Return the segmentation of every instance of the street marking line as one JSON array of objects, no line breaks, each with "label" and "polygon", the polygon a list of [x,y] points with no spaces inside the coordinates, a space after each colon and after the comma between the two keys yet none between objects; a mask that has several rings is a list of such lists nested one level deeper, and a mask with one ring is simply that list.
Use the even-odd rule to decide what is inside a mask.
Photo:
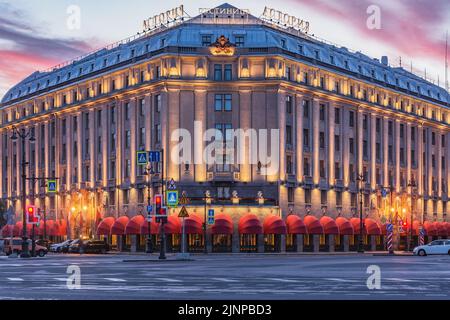
[{"label": "street marking line", "polygon": [[236,282],[240,282],[237,280],[230,279],[224,278],[210,278],[213,280],[225,282],[234,282],[232,283]]},{"label": "street marking line", "polygon": [[108,280],[114,282],[126,282],[126,280],[117,278],[105,278],[103,279]]},{"label": "street marking line", "polygon": [[20,278],[6,278],[10,281],[19,281],[17,282],[21,281],[24,281],[24,279]]},{"label": "street marking line", "polygon": [[326,278],[325,280],[333,281],[342,282],[350,282],[354,283],[355,282],[360,282],[356,280],[345,279],[337,278]]},{"label": "street marking line", "polygon": [[404,282],[415,282],[415,280],[404,279],[400,278],[385,278],[385,280],[393,281]]},{"label": "street marking line", "polygon": [[296,283],[300,282],[301,281],[289,279],[277,278],[268,278],[268,280],[281,282]]},{"label": "street marking line", "polygon": [[67,282],[68,278],[55,278],[53,279],[59,281],[63,282]]},{"label": "street marking line", "polygon": [[182,282],[182,280],[175,279],[169,278],[155,278],[155,280],[170,282]]}]

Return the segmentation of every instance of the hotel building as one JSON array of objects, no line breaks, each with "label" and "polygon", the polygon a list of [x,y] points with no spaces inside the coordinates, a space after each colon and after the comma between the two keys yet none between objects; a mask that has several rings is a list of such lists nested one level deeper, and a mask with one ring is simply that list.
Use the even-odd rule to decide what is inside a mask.
[{"label": "hotel building", "polygon": [[[365,232],[364,242],[367,250],[384,250],[385,223],[391,219],[412,225],[415,242],[422,226],[427,237],[446,237],[450,232],[447,219],[450,177],[450,96],[445,90],[399,67],[391,67],[386,56],[379,60],[321,41],[295,28],[252,16],[246,11],[225,4],[192,18],[179,19],[171,26],[160,26],[49,71],[34,73],[7,92],[0,104],[0,198],[13,208],[19,222],[22,210],[21,195],[25,191],[29,202],[45,209],[49,236],[105,236],[121,250],[142,250],[145,246],[147,197],[159,192],[159,169],[137,165],[136,152],[144,150],[165,150],[164,172],[191,201],[186,206],[190,215],[186,222],[189,251],[201,250],[205,244],[209,251],[304,251],[355,250],[359,228],[359,202],[362,197]],[[193,128],[196,120],[203,129],[216,128],[226,134],[227,129],[279,129],[279,150],[268,150],[280,154],[279,171],[272,175],[264,175],[260,164],[194,164],[194,158],[180,165],[171,161],[170,154],[178,142],[170,139],[174,130],[184,128],[192,134],[192,144],[203,149],[207,143]],[[179,207],[171,210],[167,228],[169,250],[178,250],[180,243]],[[21,184],[21,162],[26,160],[26,177],[58,177],[57,193],[49,193],[41,183],[28,180],[24,190]],[[13,126],[33,131],[37,141],[33,145],[27,141],[22,160],[21,143],[10,140]],[[203,236],[204,213],[210,209],[215,209],[215,224],[207,227],[206,242]],[[406,233],[400,230],[395,239],[397,247],[404,246]],[[152,223],[151,230],[156,241],[159,225]],[[16,232],[18,228],[5,226],[3,233]],[[204,201],[207,190],[212,198]]]}]

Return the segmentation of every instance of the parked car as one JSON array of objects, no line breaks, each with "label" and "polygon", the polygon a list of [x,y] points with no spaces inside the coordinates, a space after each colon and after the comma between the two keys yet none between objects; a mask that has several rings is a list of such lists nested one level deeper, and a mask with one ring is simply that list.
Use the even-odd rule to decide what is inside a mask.
[{"label": "parked car", "polygon": [[[20,254],[22,250],[22,238],[17,237],[15,238],[8,238],[4,240],[4,247],[3,249],[5,254],[9,256],[13,253],[15,253]],[[35,246],[35,250],[36,254],[40,257],[44,257],[48,252],[48,250],[46,247],[36,244]],[[28,248],[31,253],[32,247],[32,243],[31,239],[27,239],[28,244]]]},{"label": "parked car", "polygon": [[2,238],[0,238],[0,252],[4,252],[4,239]]},{"label": "parked car", "polygon": [[69,247],[71,243],[74,240],[69,239],[61,243],[58,243],[50,245],[50,251],[53,252],[62,253],[66,253],[69,251]]},{"label": "parked car", "polygon": [[432,255],[446,254],[450,255],[450,240],[447,240],[444,239],[440,240],[435,240],[426,245],[415,247],[412,254],[421,256]]},{"label": "parked car", "polygon": [[100,254],[98,253],[105,254],[110,249],[108,244],[105,242],[101,240],[83,240],[77,239],[72,242],[69,247],[69,252],[72,253],[95,253]]},{"label": "parked car", "polygon": [[38,239],[37,241],[36,239],[36,244],[38,244],[38,245],[46,247],[48,250],[53,243],[49,240],[45,239]]}]

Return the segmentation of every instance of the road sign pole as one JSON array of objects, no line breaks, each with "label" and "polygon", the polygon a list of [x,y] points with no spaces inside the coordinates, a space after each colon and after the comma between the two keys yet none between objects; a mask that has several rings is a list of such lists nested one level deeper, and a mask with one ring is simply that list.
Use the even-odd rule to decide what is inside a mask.
[{"label": "road sign pole", "polygon": [[[161,238],[161,244],[159,260],[164,260],[166,259],[165,250],[165,232],[164,230],[165,218],[161,218],[161,228],[160,232]],[[164,149],[161,149],[161,176],[161,194],[163,195],[163,199],[165,198],[164,195]],[[157,211],[156,214],[160,214]]]},{"label": "road sign pole", "polygon": [[182,220],[182,254],[186,253],[186,244],[185,227],[185,217],[183,217]]}]

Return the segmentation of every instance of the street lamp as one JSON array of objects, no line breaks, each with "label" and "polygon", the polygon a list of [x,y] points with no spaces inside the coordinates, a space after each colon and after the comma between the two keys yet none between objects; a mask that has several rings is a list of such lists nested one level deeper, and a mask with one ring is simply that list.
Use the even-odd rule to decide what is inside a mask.
[{"label": "street lamp", "polygon": [[[151,183],[150,175],[154,174],[155,173],[152,166],[148,166],[148,167],[144,169],[144,175],[147,175],[147,205],[151,207],[151,197],[150,193]],[[147,246],[146,253],[153,253],[152,239],[151,236],[151,221],[152,220],[148,219],[148,229],[147,242]]]},{"label": "street lamp", "polygon": [[413,231],[413,208],[414,208],[413,204],[415,200],[415,191],[416,183],[414,179],[410,180],[407,186],[411,188],[411,193],[412,199],[411,199],[410,218],[410,222],[409,237],[407,245],[407,251],[411,251],[412,247]]},{"label": "street lamp", "polygon": [[360,199],[359,203],[360,219],[360,231],[358,245],[358,253],[364,253],[363,234],[364,223],[363,222],[363,190],[362,185],[365,180],[364,174],[359,174],[356,180],[359,182],[359,191]]},{"label": "street lamp", "polygon": [[203,232],[204,250],[204,254],[207,254],[206,238],[207,236],[207,221],[206,223],[207,215],[207,205],[211,203],[211,196],[209,190],[207,190],[206,192],[205,190],[204,207],[204,215]]},{"label": "street lamp", "polygon": [[34,130],[28,129],[28,132],[24,127],[19,130],[14,126],[12,127],[13,133],[10,139],[15,143],[20,137],[22,146],[21,151],[22,151],[21,155],[22,159],[21,165],[22,173],[22,209],[23,213],[22,218],[22,248],[20,256],[22,258],[29,258],[30,256],[27,239],[26,218],[26,167],[28,163],[25,158],[25,142],[27,138],[31,144],[35,144]]}]

